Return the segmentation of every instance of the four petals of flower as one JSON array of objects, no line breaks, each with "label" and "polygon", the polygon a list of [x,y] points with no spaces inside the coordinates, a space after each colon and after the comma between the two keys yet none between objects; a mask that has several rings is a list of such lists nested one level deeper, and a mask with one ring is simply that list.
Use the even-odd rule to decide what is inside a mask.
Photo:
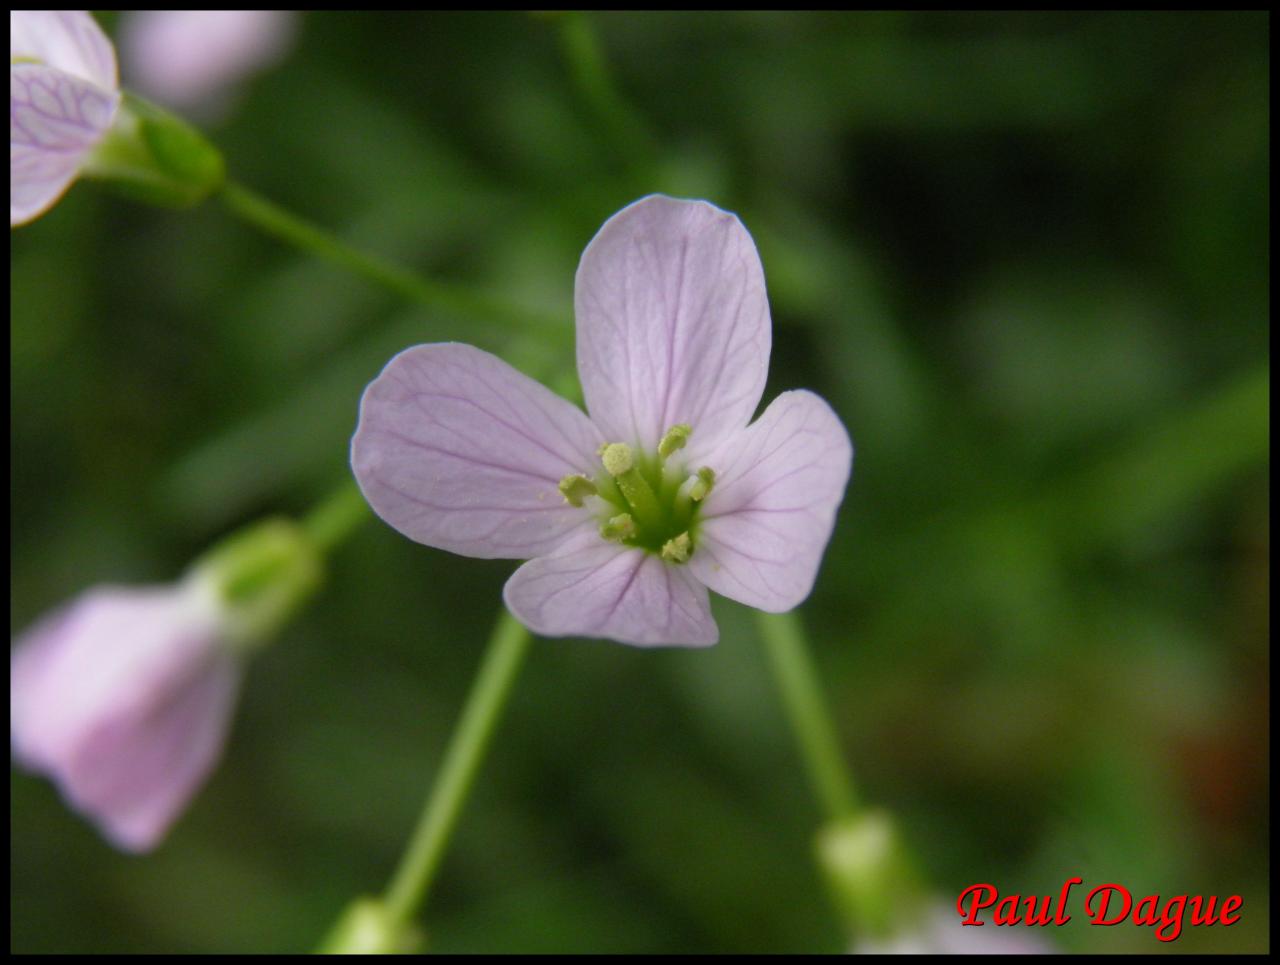
[{"label": "four petals of flower", "polygon": [[73,183],[85,159],[109,131],[121,102],[114,49],[109,39],[86,11],[11,11],[11,227],[29,222],[49,209]]},{"label": "four petals of flower", "polygon": [[382,519],[416,542],[470,557],[525,559],[504,587],[505,602],[516,617],[541,636],[602,636],[627,644],[705,646],[718,640],[707,589],[768,612],[795,608],[811,591],[851,470],[852,446],[845,428],[826,402],[805,390],[783,392],[749,425],[764,391],[771,345],[771,326],[762,265],[751,237],[736,217],[709,204],[654,195],[639,200],[610,218],[585,250],[576,276],[577,364],[589,415],[488,352],[458,342],[413,346],[394,357],[364,393],[351,450],[352,469],[367,500]]}]

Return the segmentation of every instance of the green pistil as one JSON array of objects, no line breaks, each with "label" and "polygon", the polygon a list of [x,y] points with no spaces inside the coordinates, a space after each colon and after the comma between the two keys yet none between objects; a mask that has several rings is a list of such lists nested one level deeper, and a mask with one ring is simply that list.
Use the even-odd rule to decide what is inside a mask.
[{"label": "green pistil", "polygon": [[661,527],[664,514],[660,508],[653,488],[637,468],[631,447],[621,442],[604,446],[601,451],[601,459],[607,473],[612,476],[619,489],[641,524],[650,528]]}]

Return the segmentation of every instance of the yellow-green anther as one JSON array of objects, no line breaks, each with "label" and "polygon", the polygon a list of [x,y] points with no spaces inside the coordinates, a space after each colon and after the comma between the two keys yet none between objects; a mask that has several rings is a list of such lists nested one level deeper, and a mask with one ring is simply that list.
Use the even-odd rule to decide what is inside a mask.
[{"label": "yellow-green anther", "polygon": [[42,62],[37,58],[25,55],[11,55],[11,66],[22,64],[41,64]]},{"label": "yellow-green anther", "polygon": [[683,563],[687,561],[692,551],[692,543],[688,533],[684,532],[666,542],[662,547],[661,555],[664,560],[674,563]]},{"label": "yellow-green anther", "polygon": [[630,446],[624,443],[614,443],[603,446],[600,451],[601,460],[606,471],[611,476],[616,478],[630,471],[634,465],[634,456]]},{"label": "yellow-green anther", "polygon": [[664,435],[659,443],[658,450],[660,458],[664,460],[674,452],[684,447],[691,433],[691,425],[682,423],[672,426]]},{"label": "yellow-green anther", "polygon": [[578,474],[572,474],[563,478],[557,487],[568,503],[576,507],[582,507],[584,498],[588,496],[596,495],[598,491],[594,483],[584,475]]},{"label": "yellow-green anther", "polygon": [[703,500],[711,491],[715,482],[715,472],[709,467],[702,467],[697,471],[695,481],[688,492],[690,497],[695,503]]},{"label": "yellow-green anther", "polygon": [[620,542],[635,535],[636,529],[634,521],[630,514],[624,513],[611,518],[600,526],[600,535],[607,540]]}]

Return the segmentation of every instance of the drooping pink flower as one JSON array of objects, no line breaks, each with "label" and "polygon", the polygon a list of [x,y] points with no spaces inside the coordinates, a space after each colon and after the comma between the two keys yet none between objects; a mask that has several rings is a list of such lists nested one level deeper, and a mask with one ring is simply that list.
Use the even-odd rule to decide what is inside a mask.
[{"label": "drooping pink flower", "polygon": [[424,344],[399,353],[365,391],[352,447],[352,470],[376,514],[408,537],[430,546],[473,557],[528,559],[507,582],[503,596],[514,615],[539,634],[597,636],[637,645],[710,645],[718,639],[707,590],[773,613],[791,609],[808,597],[851,470],[852,448],[844,427],[825,401],[805,390],[784,392],[748,425],[764,390],[772,333],[763,273],[754,242],[736,217],[707,203],[650,195],[611,217],[585,250],[576,276],[577,362],[589,416],[489,353],[457,343]]},{"label": "drooping pink flower", "polygon": [[120,104],[115,53],[110,41],[86,11],[11,11],[11,226],[26,223],[48,210],[74,181],[87,156],[109,131]]},{"label": "drooping pink flower", "polygon": [[220,107],[235,86],[252,74],[272,65],[286,53],[297,31],[297,11],[267,10],[245,11],[222,10],[153,10],[127,12],[120,22],[119,39],[128,82],[144,94],[170,106],[211,113]]},{"label": "drooping pink flower", "polygon": [[104,586],[89,591],[33,626],[18,641],[11,657],[11,743],[19,763],[54,780],[69,804],[93,821],[113,844],[128,851],[148,851],[157,845],[209,775],[223,748],[240,680],[240,663],[227,642],[228,613],[212,580],[191,578],[177,585],[139,588]]}]

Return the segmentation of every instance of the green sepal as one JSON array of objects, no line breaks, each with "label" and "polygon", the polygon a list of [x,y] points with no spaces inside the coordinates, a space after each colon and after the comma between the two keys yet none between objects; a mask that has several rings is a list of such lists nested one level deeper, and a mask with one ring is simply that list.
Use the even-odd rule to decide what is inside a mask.
[{"label": "green sepal", "polygon": [[268,642],[320,585],[323,573],[323,556],[308,533],[295,521],[285,518],[272,518],[233,533],[193,563],[192,576],[211,582],[229,613],[229,635],[233,643],[247,650]]},{"label": "green sepal", "polygon": [[197,129],[178,117],[132,94],[125,93],[112,127],[82,165],[81,174],[108,184],[137,200],[170,208],[186,208],[196,205],[223,185],[225,178],[225,165],[222,155]]}]

